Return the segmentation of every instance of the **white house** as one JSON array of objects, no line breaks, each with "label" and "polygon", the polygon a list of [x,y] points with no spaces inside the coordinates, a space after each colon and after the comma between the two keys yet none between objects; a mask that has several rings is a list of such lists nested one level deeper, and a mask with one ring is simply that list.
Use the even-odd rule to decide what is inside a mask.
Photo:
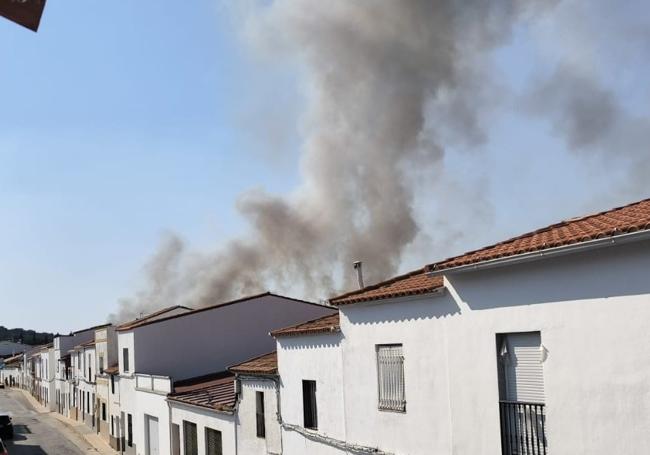
[{"label": "white house", "polygon": [[493,455],[650,453],[650,324],[650,199],[602,213],[569,220],[472,252],[426,266],[419,270],[330,300],[339,307],[339,321],[313,321],[313,330],[277,331],[278,365],[281,378],[281,414],[284,455],[353,453]]},{"label": "white house", "polygon": [[4,366],[0,371],[0,381],[7,386],[16,387],[22,387],[24,379],[23,378],[24,354],[21,353],[5,359]]},{"label": "white house", "polygon": [[82,421],[90,428],[95,429],[97,424],[96,419],[97,412],[96,393],[96,377],[97,373],[95,341],[93,336],[93,339],[74,347],[71,351],[73,370],[74,391],[75,395],[74,401],[76,409],[76,419]]},{"label": "white house", "polygon": [[96,372],[95,380],[96,384],[96,403],[95,407],[97,411],[96,420],[96,430],[108,445],[110,443],[111,430],[110,425],[111,387],[111,377],[108,370],[111,366],[117,366],[117,335],[114,325],[107,325],[95,330]]},{"label": "white house", "polygon": [[54,411],[53,397],[54,399],[54,355],[52,343],[46,345],[38,347],[29,352],[28,357],[29,390],[36,399],[45,407]]},{"label": "white house", "polygon": [[199,453],[209,455],[236,453],[242,455],[280,454],[282,450],[280,427],[277,418],[277,361],[275,351],[246,361],[222,372],[175,382],[173,388],[167,399],[171,414],[171,425],[172,455]]},{"label": "white house", "polygon": [[[170,405],[167,400],[167,394],[175,392],[174,387],[186,380],[225,371],[230,366],[252,357],[274,350],[275,341],[268,335],[271,330],[301,321],[331,313],[332,309],[321,305],[268,293],[258,295],[205,307],[175,315],[138,321],[118,327],[120,407],[121,434],[125,436],[124,453],[153,454],[170,454],[174,447],[185,447],[179,442],[187,440],[191,426],[182,427],[176,434],[170,424]],[[197,435],[202,442],[207,436]]]},{"label": "white house", "polygon": [[74,346],[87,342],[93,339],[95,327],[92,327],[74,332],[68,335],[59,335],[54,338],[53,343],[53,351],[56,368],[54,375],[54,401],[55,409],[61,414],[67,417],[74,417],[71,413],[74,387],[72,365],[72,357],[70,351]]}]

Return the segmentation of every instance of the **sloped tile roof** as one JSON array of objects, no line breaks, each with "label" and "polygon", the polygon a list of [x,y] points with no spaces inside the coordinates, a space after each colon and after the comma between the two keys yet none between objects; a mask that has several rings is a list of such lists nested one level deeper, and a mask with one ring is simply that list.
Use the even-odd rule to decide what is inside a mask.
[{"label": "sloped tile roof", "polygon": [[340,331],[339,318],[338,311],[336,313],[323,317],[274,331],[270,334],[275,337],[288,336],[295,336],[313,334],[328,333]]},{"label": "sloped tile roof", "polygon": [[174,385],[174,391],[168,395],[168,400],[214,410],[229,412],[233,411],[236,403],[235,383],[235,378],[234,374],[226,371],[175,382]]},{"label": "sloped tile roof", "polygon": [[273,352],[260,356],[230,367],[229,371],[239,374],[250,374],[254,375],[258,374],[267,375],[272,375],[277,374],[278,369],[277,352]]},{"label": "sloped tile roof", "polygon": [[560,222],[541,229],[518,236],[505,241],[438,262],[427,266],[428,271],[443,270],[458,266],[474,264],[485,261],[575,244],[650,229],[650,198],[628,205],[589,215]]},{"label": "sloped tile roof", "polygon": [[348,293],[330,299],[330,304],[339,305],[428,293],[443,287],[443,281],[441,276],[432,277],[427,274],[434,271],[442,271],[458,266],[475,264],[486,261],[576,244],[603,238],[613,237],[638,231],[650,229],[650,198],[641,201],[594,214],[566,220],[483,248],[427,265],[422,269]]},{"label": "sloped tile roof", "polygon": [[341,305],[399,297],[403,297],[430,293],[443,287],[443,281],[441,277],[429,277],[423,268],[415,271],[357,290],[330,299],[330,303],[337,306]]}]

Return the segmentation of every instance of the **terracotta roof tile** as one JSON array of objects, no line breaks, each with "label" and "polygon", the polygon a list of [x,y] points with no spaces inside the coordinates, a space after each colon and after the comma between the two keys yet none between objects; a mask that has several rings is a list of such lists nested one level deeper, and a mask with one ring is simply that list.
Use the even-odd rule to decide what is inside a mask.
[{"label": "terracotta roof tile", "polygon": [[428,265],[422,269],[348,293],[329,299],[333,305],[341,305],[390,298],[428,293],[443,287],[442,277],[438,276],[433,277],[426,275],[430,272],[446,270],[455,267],[471,264],[564,246],[650,229],[650,198],[628,205],[586,216],[569,219],[532,232],[527,233],[496,244]]},{"label": "terracotta roof tile", "polygon": [[312,320],[292,326],[273,331],[271,335],[275,337],[286,336],[295,336],[313,334],[328,333],[340,331],[339,318],[338,312],[327,316]]},{"label": "terracotta roof tile", "polygon": [[220,372],[212,374],[175,382],[173,392],[167,396],[169,400],[214,410],[230,412],[234,409],[236,401],[235,384],[234,386],[235,377],[233,373],[227,372]]},{"label": "terracotta roof tile", "polygon": [[277,352],[272,352],[249,360],[230,367],[229,371],[239,374],[257,374],[272,375],[277,374],[278,369]]},{"label": "terracotta roof tile", "polygon": [[485,261],[575,244],[597,239],[612,237],[637,231],[650,229],[650,198],[631,204],[594,214],[567,220],[512,238],[508,240],[435,263],[426,267],[427,271],[443,270],[459,266],[473,264]]},{"label": "terracotta roof tile", "polygon": [[109,375],[111,375],[119,373],[119,366],[118,364],[114,364],[104,370],[105,373]]},{"label": "terracotta roof tile", "polygon": [[443,280],[439,277],[431,277],[426,274],[424,269],[420,269],[415,271],[354,291],[330,299],[330,303],[334,305],[342,305],[390,298],[403,297],[430,293],[443,287]]}]

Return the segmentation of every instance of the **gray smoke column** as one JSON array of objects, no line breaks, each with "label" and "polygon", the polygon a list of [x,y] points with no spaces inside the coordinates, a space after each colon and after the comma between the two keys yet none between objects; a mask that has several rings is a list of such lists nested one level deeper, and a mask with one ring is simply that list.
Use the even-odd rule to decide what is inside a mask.
[{"label": "gray smoke column", "polygon": [[[278,197],[257,191],[242,196],[237,206],[253,228],[251,236],[230,242],[216,253],[189,260],[176,277],[167,277],[170,292],[155,278],[150,289],[123,303],[116,320],[139,314],[142,308],[178,303],[201,306],[271,287],[315,299],[339,290],[353,288],[355,277],[348,269],[354,260],[364,260],[367,284],[396,274],[405,248],[414,242],[420,230],[413,207],[413,175],[432,173],[439,165],[445,152],[439,136],[462,137],[465,142],[478,143],[484,139],[481,102],[492,87],[487,54],[508,39],[514,22],[536,12],[538,4],[508,0],[443,1],[421,0],[277,0],[269,4],[254,6],[246,17],[246,29],[259,43],[266,42],[266,51],[295,58],[301,63],[308,105],[304,123],[304,141],[301,164],[303,183],[290,197]],[[172,247],[172,256],[160,253],[148,267],[164,278],[183,252]],[[431,194],[431,199],[444,199],[446,194]],[[440,240],[450,233],[436,232]],[[154,265],[160,259],[164,266]]]}]

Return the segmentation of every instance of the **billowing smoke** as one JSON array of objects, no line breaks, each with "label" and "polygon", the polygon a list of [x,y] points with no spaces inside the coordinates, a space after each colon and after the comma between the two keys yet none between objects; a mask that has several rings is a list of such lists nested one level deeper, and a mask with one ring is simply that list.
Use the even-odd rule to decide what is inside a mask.
[{"label": "billowing smoke", "polygon": [[[314,299],[354,286],[348,267],[356,260],[365,261],[367,284],[396,274],[406,248],[415,244],[421,230],[414,206],[414,184],[446,177],[442,165],[447,140],[474,146],[485,140],[484,122],[495,92],[489,54],[509,38],[514,24],[535,15],[546,2],[522,2],[515,0],[359,0],[279,0],[253,7],[246,18],[247,35],[258,43],[266,42],[265,51],[295,57],[301,64],[308,106],[303,122],[304,140],[301,163],[303,183],[290,197],[278,197],[258,191],[243,195],[237,205],[241,213],[251,224],[251,234],[226,245],[216,253],[186,257],[178,240],[169,240],[149,265],[151,284],[142,293],[123,302],[115,319],[123,319],[173,303],[200,306],[269,288],[284,290]],[[463,189],[468,199],[457,201],[467,211],[483,212],[487,206],[477,193]],[[459,235],[448,222],[445,229],[427,234],[440,244]],[[442,205],[462,193],[432,192],[423,200]]]}]

